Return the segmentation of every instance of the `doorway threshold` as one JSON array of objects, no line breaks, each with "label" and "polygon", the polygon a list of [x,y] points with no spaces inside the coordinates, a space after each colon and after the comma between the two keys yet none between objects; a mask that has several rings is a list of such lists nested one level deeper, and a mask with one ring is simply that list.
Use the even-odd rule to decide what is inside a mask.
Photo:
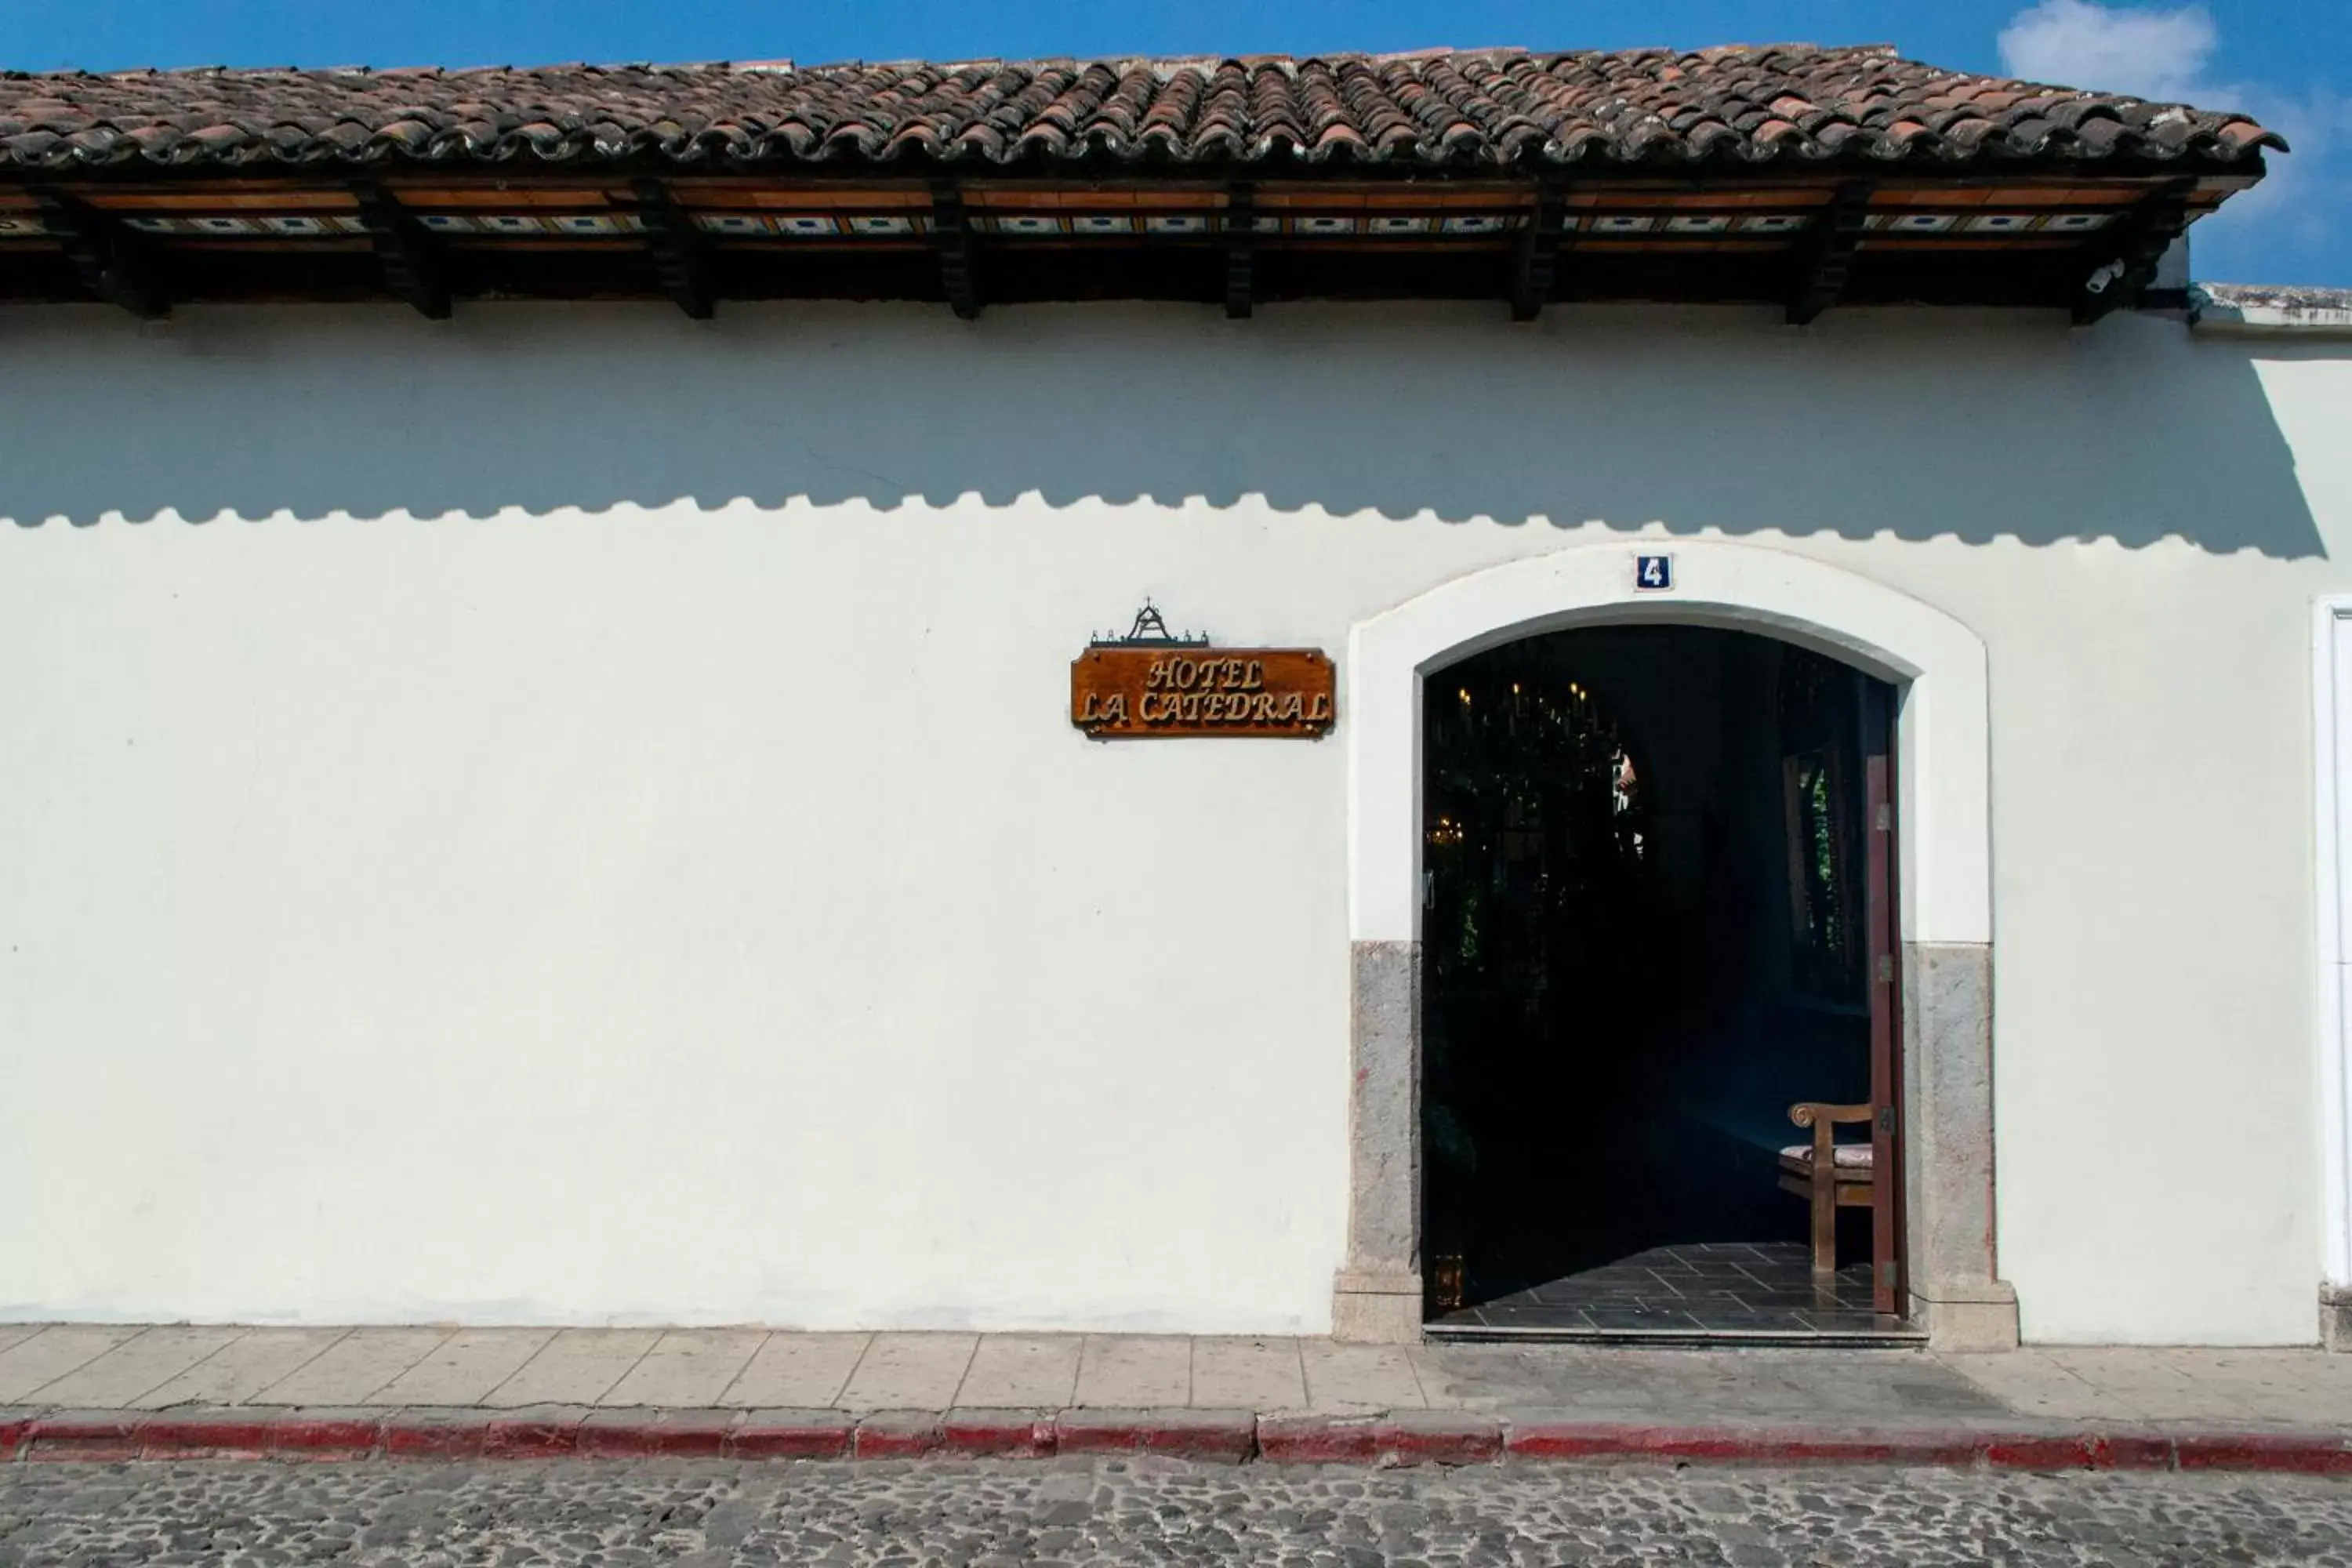
[{"label": "doorway threshold", "polygon": [[1788,1346],[1809,1348],[1897,1348],[1925,1344],[1927,1333],[1903,1318],[1874,1311],[1869,1265],[1855,1264],[1821,1279],[1811,1275],[1810,1248],[1797,1243],[1706,1243],[1654,1247],[1496,1294],[1482,1301],[1433,1318],[1423,1326],[1426,1338],[1438,1342],[1540,1342],[1626,1346],[1719,1348]]},{"label": "doorway threshold", "polygon": [[1714,1350],[1777,1347],[1815,1350],[1925,1348],[1927,1334],[1901,1319],[1886,1319],[1885,1327],[1807,1329],[1727,1328],[1605,1328],[1591,1324],[1521,1322],[1502,1326],[1440,1320],[1424,1324],[1424,1340],[1440,1343],[1550,1343],[1625,1348]]}]

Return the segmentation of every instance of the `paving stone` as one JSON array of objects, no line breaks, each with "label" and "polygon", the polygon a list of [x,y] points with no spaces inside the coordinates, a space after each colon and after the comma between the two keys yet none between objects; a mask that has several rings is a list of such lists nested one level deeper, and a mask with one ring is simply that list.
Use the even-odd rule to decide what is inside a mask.
[{"label": "paving stone", "polygon": [[912,1332],[876,1334],[835,1403],[845,1409],[942,1410],[949,1406],[971,1362],[978,1338],[971,1334]]},{"label": "paving stone", "polygon": [[139,1408],[162,1409],[176,1405],[230,1405],[240,1404],[287,1377],[333,1345],[351,1331],[342,1329],[262,1328],[246,1330],[232,1342],[130,1403]]},{"label": "paving stone", "polygon": [[2053,1420],[2141,1420],[2131,1403],[2116,1397],[2074,1372],[2046,1352],[2028,1348],[2009,1352],[1942,1356],[1936,1359],[1948,1370],[2021,1415]]},{"label": "paving stone", "polygon": [[658,1329],[566,1329],[556,1334],[536,1354],[482,1400],[488,1406],[507,1408],[541,1405],[593,1405],[641,1360],[663,1336]]},{"label": "paving stone", "polygon": [[[2052,1349],[2038,1358],[2063,1368],[2098,1391],[2105,1401],[2147,1420],[2214,1422],[2242,1420],[2253,1410],[2270,1422],[2308,1425],[2352,1425],[2352,1358],[2296,1350],[2171,1349],[2157,1352],[2123,1347],[2077,1348]],[[1968,1372],[1960,1358],[1951,1358],[1956,1367]]]},{"label": "paving stone", "polygon": [[21,1403],[36,1390],[71,1373],[141,1333],[138,1327],[113,1325],[58,1325],[45,1328],[0,1352],[0,1404]]},{"label": "paving stone", "polygon": [[412,1366],[361,1400],[369,1405],[458,1405],[477,1404],[524,1365],[554,1336],[551,1329],[473,1329],[455,1332]]},{"label": "paving stone", "polygon": [[1288,1339],[1233,1339],[1202,1337],[1192,1341],[1191,1404],[1196,1407],[1268,1411],[1297,1410],[1307,1403],[1298,1341]]},{"label": "paving stone", "polygon": [[758,1330],[683,1330],[666,1332],[625,1377],[598,1401],[606,1405],[700,1407],[717,1405],[725,1390],[736,1381],[768,1335]]},{"label": "paving stone", "polygon": [[1194,1465],[1142,1455],[1052,1461],[784,1464],[607,1458],[566,1463],[11,1465],[0,1468],[0,1561],[62,1564],[333,1563],[342,1568],[458,1564],[723,1567],[810,1563],[839,1568],[924,1563],[1265,1563],[1276,1568],[1548,1568],[1551,1564],[1719,1564],[1832,1568],[2248,1563],[2352,1566],[2352,1486],[2294,1477],[1993,1475],[1935,1470],[1794,1471],[1485,1466],[1391,1469]]},{"label": "paving stone", "polygon": [[1307,1407],[1328,1412],[1369,1412],[1423,1408],[1427,1404],[1405,1346],[1337,1343],[1328,1341],[1307,1341],[1299,1345],[1305,1377]]},{"label": "paving stone", "polygon": [[455,1332],[442,1328],[356,1328],[313,1359],[254,1396],[250,1402],[280,1405],[359,1405],[376,1391],[425,1358]]},{"label": "paving stone", "polygon": [[1088,1336],[1084,1341],[1075,1401],[1077,1405],[1119,1408],[1181,1407],[1192,1403],[1192,1342],[1181,1337]]},{"label": "paving stone", "polygon": [[182,1327],[151,1328],[30,1394],[33,1403],[80,1408],[109,1408],[132,1405],[147,1392],[185,1372],[239,1338],[243,1331],[231,1327]]},{"label": "paving stone", "polygon": [[870,1333],[773,1333],[762,1343],[735,1380],[719,1396],[722,1405],[749,1408],[823,1408],[834,1405],[873,1339]]},{"label": "paving stone", "polygon": [[2095,1389],[2105,1407],[2124,1413],[2128,1418],[2147,1421],[2194,1419],[2212,1416],[2216,1406],[2228,1407],[2241,1403],[2241,1393],[2211,1379],[2191,1376],[2184,1353],[2178,1351],[2158,1358],[2105,1348],[2085,1350],[2068,1348],[2049,1351],[2048,1360]]},{"label": "paving stone", "polygon": [[1059,1409],[1073,1403],[1085,1338],[1075,1335],[983,1335],[954,1403],[971,1408]]},{"label": "paving stone", "polygon": [[1466,1386],[1448,1363],[1438,1353],[1442,1347],[1427,1344],[1416,1344],[1404,1347],[1427,1406],[1433,1409],[1462,1409],[1488,1405],[1474,1386]]}]

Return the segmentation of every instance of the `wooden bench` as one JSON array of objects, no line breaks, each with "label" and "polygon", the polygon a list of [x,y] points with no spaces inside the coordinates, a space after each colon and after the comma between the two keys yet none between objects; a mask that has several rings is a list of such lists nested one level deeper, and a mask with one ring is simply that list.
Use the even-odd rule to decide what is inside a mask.
[{"label": "wooden bench", "polygon": [[1870,1123],[1874,1115],[1873,1106],[1802,1102],[1790,1108],[1791,1123],[1812,1131],[1811,1144],[1785,1147],[1780,1152],[1780,1189],[1810,1200],[1813,1275],[1819,1279],[1836,1274],[1835,1210],[1842,1207],[1872,1207],[1874,1195],[1874,1150],[1869,1142],[1838,1144],[1832,1136],[1835,1126]]}]

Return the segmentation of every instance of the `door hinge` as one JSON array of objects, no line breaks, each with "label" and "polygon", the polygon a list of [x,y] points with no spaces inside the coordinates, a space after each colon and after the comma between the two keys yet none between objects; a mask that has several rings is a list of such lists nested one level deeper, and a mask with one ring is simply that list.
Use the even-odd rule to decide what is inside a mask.
[{"label": "door hinge", "polygon": [[1899,1265],[1892,1261],[1880,1261],[1875,1264],[1875,1284],[1879,1287],[1892,1289],[1899,1287],[1900,1281]]},{"label": "door hinge", "polygon": [[1880,955],[1876,961],[1876,979],[1879,984],[1892,984],[1895,977],[1893,959],[1891,955]]},{"label": "door hinge", "polygon": [[1893,824],[1893,815],[1891,803],[1881,803],[1876,806],[1875,818],[1875,829],[1883,832],[1891,830]]},{"label": "door hinge", "polygon": [[1893,1107],[1881,1107],[1876,1113],[1876,1128],[1879,1132],[1890,1136],[1895,1132],[1895,1114]]}]

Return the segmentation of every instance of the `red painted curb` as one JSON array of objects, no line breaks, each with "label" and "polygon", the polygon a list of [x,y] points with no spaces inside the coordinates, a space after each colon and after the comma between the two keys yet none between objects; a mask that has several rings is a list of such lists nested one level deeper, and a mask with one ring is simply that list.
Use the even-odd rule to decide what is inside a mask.
[{"label": "red painted curb", "polygon": [[1978,1448],[1981,1462],[1993,1468],[2046,1471],[2074,1469],[2170,1469],[2174,1463],[2174,1444],[2170,1438],[2152,1433],[2063,1433],[1999,1432],[1983,1436]]},{"label": "red painted curb", "polygon": [[1256,1423],[1257,1457],[1269,1462],[1293,1464],[1370,1464],[1381,1458],[1380,1424],[1374,1417],[1299,1416],[1261,1416]]},{"label": "red painted curb", "polygon": [[384,1417],[383,1412],[330,1407],[298,1407],[279,1413],[273,1423],[271,1454],[276,1458],[298,1461],[332,1461],[373,1458],[383,1447]]},{"label": "red painted curb", "polygon": [[2308,1431],[2305,1433],[2214,1433],[2182,1436],[2173,1441],[2178,1465],[2182,1469],[2262,1470],[2310,1474],[2352,1474],[2352,1446],[2343,1435]]},{"label": "red painted curb", "polygon": [[929,1412],[900,1411],[870,1413],[858,1421],[852,1441],[851,1457],[860,1459],[904,1459],[923,1458],[940,1451],[944,1442],[941,1416]]},{"label": "red painted curb", "polygon": [[483,1447],[484,1458],[545,1458],[567,1457],[576,1452],[580,1428],[591,1412],[584,1407],[542,1406],[520,1409],[497,1415],[487,1425]]},{"label": "red painted curb", "polygon": [[623,1409],[593,1411],[576,1428],[576,1451],[588,1458],[639,1458],[647,1457],[718,1458],[726,1455],[740,1415],[733,1411]]},{"label": "red painted curb", "polygon": [[1398,1465],[1431,1463],[1455,1466],[1488,1463],[1499,1458],[1504,1450],[1503,1423],[1498,1419],[1444,1412],[1413,1411],[1394,1413],[1380,1421],[1378,1442],[1381,1462]]},{"label": "red painted curb", "polygon": [[2126,1432],[2092,1437],[2098,1458],[2098,1468],[2170,1470],[2177,1462],[2173,1439],[2159,1435]]},{"label": "red painted curb", "polygon": [[167,1411],[149,1415],[139,1423],[136,1432],[141,1458],[153,1459],[266,1458],[274,1449],[277,1421],[273,1413],[225,1411]]},{"label": "red painted curb", "polygon": [[728,1445],[729,1456],[741,1458],[843,1458],[850,1455],[856,1426],[855,1418],[843,1411],[829,1410],[754,1410],[732,1429]]},{"label": "red painted curb", "polygon": [[987,1409],[961,1409],[949,1411],[941,1422],[942,1451],[960,1458],[1051,1458],[1058,1451],[1055,1418],[1052,1413]]},{"label": "red painted curb", "polygon": [[1605,1423],[1512,1422],[1506,1426],[1503,1447],[1512,1457],[1545,1459],[1657,1459],[1686,1462],[1777,1465],[1827,1463],[1885,1465],[1963,1466],[1975,1462],[1983,1445],[1979,1434],[1942,1431],[1857,1431],[1810,1428],[1769,1429],[1675,1427]]},{"label": "red painted curb", "polygon": [[136,1431],[139,1418],[136,1413],[121,1411],[60,1412],[35,1418],[26,1426],[22,1444],[29,1458],[49,1461],[118,1461],[140,1458]]},{"label": "red painted curb", "polygon": [[1057,1453],[1145,1453],[1231,1465],[1255,1458],[1283,1464],[1480,1464],[1507,1455],[1522,1460],[1654,1461],[1770,1466],[1837,1465],[1970,1467],[2033,1471],[2168,1469],[2352,1476],[2352,1432],[2088,1430],[2057,1427],[1905,1429],[1707,1426],[1497,1418],[1456,1412],[1403,1411],[1381,1416],[1252,1415],[1239,1411],[1131,1410],[880,1412],[860,1417],[838,1410],[618,1410],[543,1407],[517,1410],[176,1409],[148,1414],[130,1411],[0,1412],[0,1459],[35,1462],[209,1458],[467,1460],[671,1456],[743,1458],[1046,1458]]},{"label": "red painted curb", "polygon": [[[2095,1435],[2056,1435],[2007,1434],[1991,1436],[1979,1448],[1979,1457],[1992,1468],[2038,1471],[2115,1468],[2106,1440]],[[2169,1455],[2167,1449],[2163,1461],[2168,1465]]]},{"label": "red painted curb", "polygon": [[1256,1416],[1249,1412],[1176,1410],[1080,1410],[1064,1411],[1055,1421],[1057,1451],[1064,1454],[1097,1452],[1143,1452],[1213,1462],[1239,1463],[1250,1458],[1256,1447]]},{"label": "red painted curb", "polygon": [[1054,1418],[1054,1445],[1063,1453],[1163,1453],[1175,1460],[1205,1460],[1215,1465],[1238,1465],[1258,1448],[1258,1417],[1244,1411],[1064,1411]]},{"label": "red painted curb", "polygon": [[462,1411],[431,1413],[405,1411],[386,1419],[382,1429],[382,1449],[387,1458],[397,1459],[473,1459],[482,1457],[491,1418],[488,1412]]},{"label": "red painted curb", "polygon": [[1418,1464],[1466,1465],[1492,1462],[1504,1452],[1504,1430],[1499,1419],[1446,1412],[1411,1411],[1377,1416],[1290,1415],[1260,1417],[1257,1431],[1259,1458],[1274,1463],[1410,1465]]}]

